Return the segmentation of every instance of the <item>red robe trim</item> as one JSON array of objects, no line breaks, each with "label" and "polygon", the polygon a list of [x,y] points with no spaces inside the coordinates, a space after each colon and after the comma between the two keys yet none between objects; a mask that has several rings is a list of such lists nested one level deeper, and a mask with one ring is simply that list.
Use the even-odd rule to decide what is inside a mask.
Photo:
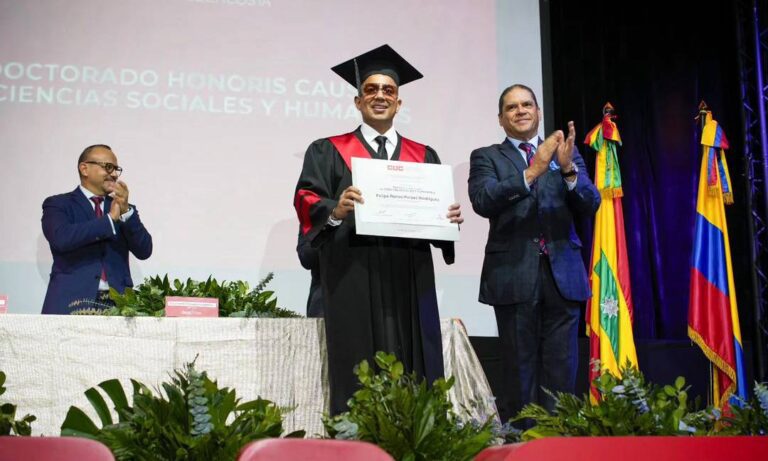
[{"label": "red robe trim", "polygon": [[294,204],[301,226],[301,232],[305,235],[311,230],[312,226],[310,215],[310,207],[321,200],[321,199],[316,193],[308,190],[302,189],[297,192]]},{"label": "red robe trim", "polygon": [[[350,172],[352,168],[351,161],[352,157],[367,158],[371,158],[370,153],[357,136],[353,133],[349,133],[328,138],[340,154]],[[401,146],[399,160],[410,162],[423,163],[426,156],[426,146],[400,136]]]}]

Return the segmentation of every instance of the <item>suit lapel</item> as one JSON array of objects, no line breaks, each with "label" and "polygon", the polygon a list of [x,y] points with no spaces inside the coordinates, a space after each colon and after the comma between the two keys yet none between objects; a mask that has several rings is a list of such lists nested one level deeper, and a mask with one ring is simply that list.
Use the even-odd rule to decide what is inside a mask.
[{"label": "suit lapel", "polygon": [[[506,139],[499,145],[499,149],[502,154],[513,162],[518,171],[522,173],[528,166],[527,163],[523,159],[524,153],[519,150],[510,142],[508,138],[504,138]],[[550,182],[550,175],[551,171],[548,167],[548,171],[538,178],[537,181],[538,186],[531,189],[532,195],[537,196],[537,189],[544,187]],[[544,141],[539,138],[538,141],[538,146]]]},{"label": "suit lapel", "polygon": [[104,202],[103,214],[106,215],[108,214],[111,208],[111,205],[113,198],[106,194]]},{"label": "suit lapel", "polygon": [[[78,205],[86,220],[95,219],[95,208],[93,204],[83,193],[78,186],[71,194]],[[113,198],[107,195],[103,203],[103,214],[105,215],[109,212]]]},{"label": "suit lapel", "polygon": [[85,220],[93,219],[95,216],[94,208],[90,201],[85,196],[78,186],[71,194],[74,200],[77,204]]},{"label": "suit lapel", "polygon": [[524,171],[527,167],[526,163],[522,156],[521,152],[516,148],[515,148],[509,140],[505,138],[505,139],[502,143],[498,145],[499,151],[507,158],[511,161],[520,172]]}]

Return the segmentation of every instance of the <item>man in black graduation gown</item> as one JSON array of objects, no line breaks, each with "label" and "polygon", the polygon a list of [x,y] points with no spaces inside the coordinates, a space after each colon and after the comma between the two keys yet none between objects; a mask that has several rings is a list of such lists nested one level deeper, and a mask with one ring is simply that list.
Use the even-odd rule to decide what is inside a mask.
[{"label": "man in black graduation gown", "polygon": [[[352,185],[351,157],[431,163],[441,163],[434,149],[403,137],[393,129],[393,119],[400,108],[399,87],[423,76],[388,45],[383,45],[331,69],[359,90],[354,100],[364,123],[353,132],[315,141],[308,148],[294,198],[303,236],[319,251],[320,273],[324,301],[330,387],[330,411],[332,415],[347,411],[347,401],[358,387],[353,367],[365,358],[372,363],[376,351],[394,353],[408,371],[414,371],[430,383],[443,375],[442,346],[430,243],[440,248],[447,265],[454,262],[453,242],[357,235],[353,212],[355,203],[364,203],[365,193]],[[445,212],[448,219],[457,224],[463,222],[459,204],[454,204]]]}]

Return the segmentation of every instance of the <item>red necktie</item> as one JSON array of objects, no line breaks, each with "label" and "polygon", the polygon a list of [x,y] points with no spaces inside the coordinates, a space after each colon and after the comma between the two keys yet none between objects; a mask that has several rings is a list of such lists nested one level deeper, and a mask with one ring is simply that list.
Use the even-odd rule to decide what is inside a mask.
[{"label": "red necktie", "polygon": [[[97,219],[103,217],[103,212],[101,208],[101,204],[104,200],[104,197],[98,196],[93,196],[89,199],[94,202],[95,206],[95,215]],[[105,270],[102,263],[101,281],[102,280],[106,281],[107,279]]]},{"label": "red necktie", "polygon": [[520,149],[524,151],[526,155],[526,160],[529,166],[532,164],[533,159],[535,152],[535,150],[533,145],[529,143],[522,143],[519,145]]}]

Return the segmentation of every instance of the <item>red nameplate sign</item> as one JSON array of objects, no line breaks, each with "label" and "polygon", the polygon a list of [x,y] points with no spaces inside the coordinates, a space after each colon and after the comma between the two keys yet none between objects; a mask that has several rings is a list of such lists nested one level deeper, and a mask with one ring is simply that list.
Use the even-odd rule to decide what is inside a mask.
[{"label": "red nameplate sign", "polygon": [[218,317],[219,313],[219,298],[181,297],[167,296],[165,306],[165,317]]},{"label": "red nameplate sign", "polygon": [[0,295],[0,314],[4,314],[7,313],[8,305],[8,296],[6,295]]}]

